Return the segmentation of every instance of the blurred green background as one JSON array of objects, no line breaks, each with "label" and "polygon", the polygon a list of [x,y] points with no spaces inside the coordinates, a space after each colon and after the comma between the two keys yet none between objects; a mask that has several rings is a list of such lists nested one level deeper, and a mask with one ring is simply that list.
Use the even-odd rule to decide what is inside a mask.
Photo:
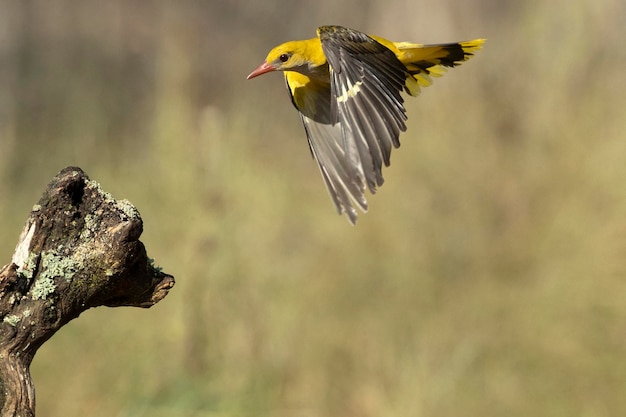
[{"label": "blurred green background", "polygon": [[[626,4],[623,0],[472,1],[236,1],[0,0],[0,260],[9,261],[23,223],[48,181],[65,166],[78,165],[117,198],[127,198],[141,210],[145,231],[142,238],[150,256],[178,281],[168,298],[151,309],[92,309],[65,327],[40,350],[33,364],[38,416],[153,416],[393,417],[433,416],[622,416],[626,414],[626,53]],[[429,43],[488,37],[484,50],[406,103],[410,125],[385,174],[386,181],[355,228],[335,213],[279,74],[248,81],[244,79],[280,41],[313,37],[317,26],[336,23],[393,39]]]}]

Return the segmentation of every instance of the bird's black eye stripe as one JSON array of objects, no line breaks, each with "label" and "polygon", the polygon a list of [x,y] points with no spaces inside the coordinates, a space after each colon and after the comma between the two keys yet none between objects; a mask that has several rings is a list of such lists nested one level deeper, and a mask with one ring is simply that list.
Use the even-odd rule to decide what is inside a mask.
[{"label": "bird's black eye stripe", "polygon": [[279,56],[279,60],[284,63],[285,62],[289,60],[290,56],[290,54],[288,54],[284,53],[286,54],[282,54]]}]

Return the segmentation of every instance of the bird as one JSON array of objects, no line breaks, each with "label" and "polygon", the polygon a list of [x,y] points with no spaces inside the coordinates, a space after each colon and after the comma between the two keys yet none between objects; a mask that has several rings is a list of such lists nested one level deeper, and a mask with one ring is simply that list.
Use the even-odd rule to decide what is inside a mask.
[{"label": "bird", "polygon": [[271,49],[265,60],[246,77],[251,79],[270,72],[282,71],[293,104],[300,114],[312,156],[316,160],[327,189],[338,213],[344,214],[352,225],[356,224],[358,214],[355,206],[367,213],[368,204],[365,194],[367,188],[372,195],[383,184],[382,167],[390,165],[391,149],[400,147],[399,134],[406,131],[407,118],[403,95],[417,96],[422,88],[432,85],[432,78],[442,76],[448,67],[455,67],[473,56],[483,45],[485,39],[476,39],[468,41],[427,45],[407,42],[395,42],[341,26],[322,26],[317,29],[317,36],[311,39],[285,42]]}]

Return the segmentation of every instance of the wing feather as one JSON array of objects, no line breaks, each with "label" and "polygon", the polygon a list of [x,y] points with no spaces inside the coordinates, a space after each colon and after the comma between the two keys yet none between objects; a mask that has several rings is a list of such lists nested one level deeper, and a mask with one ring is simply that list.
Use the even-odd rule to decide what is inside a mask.
[{"label": "wing feather", "polygon": [[332,200],[339,214],[345,213],[352,224],[356,224],[357,213],[353,206],[354,202],[362,211],[367,212],[367,202],[364,195],[365,190],[361,173],[346,157],[343,147],[343,133],[340,126],[320,123],[300,113],[307,136],[310,148],[314,158],[317,162],[321,173]]},{"label": "wing feather", "polygon": [[[349,143],[344,146],[349,158],[356,161],[363,173],[368,187],[373,194],[383,182],[382,167],[390,164],[391,148],[400,146],[399,133],[406,130],[406,114],[401,93],[404,89],[408,73],[406,68],[390,49],[363,33],[342,27],[327,26],[318,29],[323,51],[329,64],[331,84],[331,120],[336,120],[344,131],[343,138]],[[355,155],[350,155],[351,149],[357,150]]]},{"label": "wing feather", "polygon": [[301,74],[291,72],[287,72],[285,78],[293,103],[298,110],[304,126],[309,146],[313,157],[317,163],[325,184],[338,213],[346,215],[352,224],[356,224],[357,214],[354,205],[366,213],[367,203],[364,193],[365,189],[364,173],[359,163],[349,156],[358,152],[353,141],[344,139],[345,134],[351,134],[339,124],[330,124],[330,105],[331,101],[330,84],[324,84],[316,82]]}]

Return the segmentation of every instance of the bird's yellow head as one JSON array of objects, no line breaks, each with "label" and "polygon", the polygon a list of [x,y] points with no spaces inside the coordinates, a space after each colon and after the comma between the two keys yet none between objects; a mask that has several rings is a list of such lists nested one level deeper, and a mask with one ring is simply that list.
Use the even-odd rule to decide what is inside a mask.
[{"label": "bird's yellow head", "polygon": [[265,61],[254,70],[246,79],[250,79],[269,72],[276,71],[295,71],[307,74],[311,72],[313,68],[325,63],[325,60],[318,37],[313,39],[298,41],[290,41],[277,46],[271,50],[267,56]]}]

